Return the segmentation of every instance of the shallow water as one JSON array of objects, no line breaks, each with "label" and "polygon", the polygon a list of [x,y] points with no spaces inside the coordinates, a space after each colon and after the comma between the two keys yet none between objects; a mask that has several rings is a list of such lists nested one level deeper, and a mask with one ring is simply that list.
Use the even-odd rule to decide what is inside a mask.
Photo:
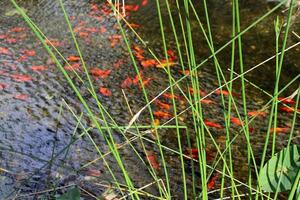
[{"label": "shallow water", "polygon": [[[99,161],[80,171],[82,165],[99,157],[88,136],[78,137],[83,131],[82,127],[75,129],[77,122],[66,105],[66,102],[77,115],[84,113],[81,122],[86,127],[93,125],[63,75],[52,62],[41,44],[31,32],[20,16],[11,14],[14,9],[10,1],[0,1],[0,35],[4,35],[0,42],[0,47],[8,49],[9,53],[0,54],[0,83],[4,83],[0,100],[0,148],[1,168],[9,170],[1,175],[0,199],[9,199],[19,195],[21,199],[37,199],[40,195],[27,195],[44,189],[76,183],[96,195],[102,194],[106,187],[97,186],[96,183],[107,183],[113,180],[103,162]],[[95,67],[104,70],[112,70],[108,77],[93,79],[96,90],[100,87],[108,88],[112,94],[109,98],[98,92],[98,97],[115,121],[120,125],[125,125],[132,119],[120,86],[126,78],[136,76],[123,40],[118,41],[116,45],[112,45],[111,35],[120,35],[116,22],[110,14],[93,10],[92,1],[77,0],[64,2],[76,32],[86,65],[90,68]],[[20,5],[27,10],[29,16],[49,38],[59,41],[58,48],[65,57],[77,54],[58,2],[39,0],[37,1],[20,1]],[[274,14],[255,27],[243,37],[245,67],[248,69],[265,60],[274,54],[274,41],[272,37]],[[127,17],[130,23],[136,23],[141,25],[136,31],[147,41],[148,47],[153,48],[163,59],[155,1],[150,1],[147,6],[141,8]],[[211,21],[216,50],[230,40],[231,28],[230,4],[225,1],[223,5],[213,1],[208,4],[212,16]],[[153,181],[145,166],[128,145],[119,151],[127,170],[137,187],[141,187]],[[274,82],[273,74],[274,62],[270,62],[247,74],[247,78],[268,92],[272,93]],[[249,1],[241,3],[242,30],[275,4],[268,4],[263,1]],[[143,73],[144,79],[151,78],[150,84],[146,87],[150,97],[154,97],[168,85],[167,75],[159,68],[144,68]],[[171,188],[176,194],[175,199],[180,199],[182,192],[182,183],[179,157],[166,150],[166,158],[171,179]],[[282,73],[282,86],[300,73],[299,54],[300,48],[297,47],[288,52]],[[245,181],[246,163],[245,137],[238,137],[232,147],[235,151],[235,164],[236,176]],[[210,92],[218,86],[213,64],[210,60],[199,71],[202,87],[205,91]],[[252,138],[254,150],[258,158],[262,147],[268,118],[259,118],[253,122],[254,133]],[[213,94],[210,99],[217,103],[210,105],[204,105],[204,117],[224,125],[220,96]],[[256,88],[247,85],[248,110],[258,110],[270,99]],[[134,114],[145,104],[140,88],[133,86],[124,89],[131,110]],[[207,46],[199,31],[195,31],[194,42],[197,59],[199,63],[210,55]],[[86,84],[82,84],[76,76],[69,71],[71,77],[94,113],[99,113],[96,103],[88,92]],[[171,148],[177,149],[177,139],[173,130],[159,132],[162,137],[162,143]],[[94,129],[89,132],[102,152],[109,151],[102,135]],[[218,56],[225,75],[228,76],[229,57],[230,48],[226,48]],[[112,155],[108,155],[107,159],[117,179],[122,180],[123,176]],[[213,136],[220,145],[225,145],[225,131],[212,129]],[[289,126],[292,120],[292,114],[281,113],[279,117],[279,126]],[[91,180],[87,178],[87,171],[91,169],[101,171],[102,175]],[[182,115],[182,123],[191,126],[191,114],[190,110]],[[116,144],[126,141],[118,132],[112,131]],[[283,95],[289,95],[298,87],[299,81],[286,90]],[[157,147],[146,142],[146,148],[159,155]],[[139,123],[149,122],[149,114],[144,111]],[[132,142],[140,154],[145,158],[139,141]],[[279,134],[278,144],[285,144],[287,138],[285,134]],[[208,141],[207,148],[212,155],[216,154],[216,148]],[[141,46],[134,34],[128,30],[127,34],[131,37],[134,44]],[[295,20],[292,30],[299,33],[299,20]],[[176,65],[172,72],[177,80],[181,76]],[[291,35],[287,44],[291,45],[300,40]],[[189,163],[187,163],[188,185],[192,183]],[[168,38],[168,48],[175,49],[174,39]],[[242,112],[242,98],[236,98],[239,111]],[[33,70],[32,66],[47,66],[43,71]],[[235,92],[239,93],[240,83],[234,82]],[[146,189],[153,194],[158,193],[153,186]],[[299,120],[296,125],[295,134],[299,134]],[[97,2],[98,7],[106,8],[106,4]],[[232,131],[235,135],[240,128],[234,127]],[[171,28],[167,26],[165,33],[171,33]],[[78,74],[83,75],[82,68],[78,67]],[[181,141],[186,145],[185,132]],[[163,17],[167,23],[168,17],[164,11]],[[153,110],[160,110],[157,106],[153,105]],[[180,109],[184,109],[187,105],[183,103]],[[157,173],[163,177],[163,170]],[[130,132],[126,137],[133,137]],[[178,11],[172,7],[174,14]],[[136,4],[136,0],[128,3]],[[198,25],[195,21],[193,29]],[[161,101],[169,101],[160,97]],[[72,142],[73,134],[76,141]],[[278,10],[277,15],[283,15]],[[201,21],[206,19],[201,15]]]}]

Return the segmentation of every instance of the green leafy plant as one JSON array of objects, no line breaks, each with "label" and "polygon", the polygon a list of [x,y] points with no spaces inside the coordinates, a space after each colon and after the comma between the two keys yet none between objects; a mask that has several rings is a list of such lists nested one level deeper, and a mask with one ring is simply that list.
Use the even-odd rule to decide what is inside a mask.
[{"label": "green leafy plant", "polygon": [[300,146],[293,145],[285,148],[276,154],[267,162],[263,168],[260,178],[261,187],[264,191],[269,192],[276,192],[276,190],[279,192],[284,191],[291,190],[294,184],[299,184],[299,179],[298,175],[300,170]]}]

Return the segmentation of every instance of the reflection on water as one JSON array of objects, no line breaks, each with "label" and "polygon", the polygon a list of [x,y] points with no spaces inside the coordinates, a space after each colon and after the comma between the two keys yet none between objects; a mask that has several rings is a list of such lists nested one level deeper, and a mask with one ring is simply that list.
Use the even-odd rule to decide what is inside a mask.
[{"label": "reflection on water", "polygon": [[[101,194],[106,188],[94,186],[96,182],[110,182],[112,178],[103,161],[98,161],[81,170],[82,165],[97,158],[98,154],[88,136],[78,137],[84,131],[70,111],[68,105],[78,117],[84,110],[62,74],[53,63],[42,46],[9,2],[5,0],[0,2],[0,90],[2,94],[0,100],[0,131],[0,148],[1,168],[6,169],[5,173],[0,174],[0,198],[12,197],[18,194],[25,194],[50,188],[76,183],[95,194]],[[138,81],[116,21],[105,3],[81,1],[81,0],[64,2],[70,18],[87,66],[90,70],[98,97],[114,120],[121,125],[126,125],[132,117],[131,113],[136,113],[145,103]],[[38,1],[21,1],[20,4],[31,18],[70,62],[72,66],[67,66],[64,61],[59,59],[94,112],[99,113],[97,104],[87,90],[87,84],[83,84],[72,72],[72,68],[83,77],[83,71],[58,2],[40,0]],[[275,44],[273,24],[276,15],[284,15],[279,11],[261,22],[243,36],[244,63],[247,70],[275,54]],[[148,4],[137,9],[133,6],[127,17],[130,23],[135,24],[137,32],[162,60],[163,54],[155,1],[148,1]],[[211,23],[215,49],[221,47],[231,39],[231,2],[211,1],[208,5],[211,17]],[[136,187],[142,187],[153,180],[147,170],[147,166],[141,163],[130,147],[127,145],[119,150],[124,163]],[[154,97],[168,85],[167,76],[162,69],[154,68],[148,63],[150,67],[141,67],[143,80],[150,98]],[[268,11],[275,4],[269,4],[264,1],[244,1],[240,3],[242,30]],[[274,82],[274,61],[270,61],[247,74],[246,78],[268,92],[272,93]],[[182,194],[182,176],[178,156],[166,150],[166,158],[171,179],[171,187],[179,199]],[[296,47],[287,53],[282,72],[281,86],[283,86],[299,74],[300,69],[298,56],[300,48]],[[209,97],[210,102],[203,103],[204,117],[210,122],[224,126],[220,94],[215,93]],[[244,181],[247,170],[245,140],[241,135],[232,145],[235,155],[235,176]],[[191,23],[193,31],[193,39],[197,63],[200,63],[211,54],[196,20],[191,16]],[[267,117],[260,117],[251,124],[254,151],[259,159],[267,127]],[[207,93],[218,87],[217,80],[211,60],[200,68],[201,88]],[[269,98],[258,89],[247,84],[248,107],[251,111],[261,109]],[[178,150],[177,139],[173,129],[160,131],[162,143],[171,148]],[[167,13],[163,6],[163,16],[169,49],[175,52],[176,47]],[[225,76],[229,77],[230,55],[230,46],[217,55]],[[159,98],[152,107],[157,117],[163,116],[162,111],[172,102],[166,95]],[[107,152],[108,148],[101,134],[93,129],[89,133],[102,152]],[[211,132],[222,149],[226,138],[223,129],[211,128]],[[292,113],[281,112],[278,121],[278,126],[287,127],[291,125]],[[107,159],[117,179],[121,181],[123,176],[113,156],[109,155]],[[181,114],[181,124],[192,127],[191,111]],[[128,29],[127,33],[136,48],[144,49],[136,37]],[[216,154],[216,149],[208,137],[207,151],[213,158]],[[153,151],[155,155],[159,155],[157,146],[145,141],[147,150]],[[181,97],[177,100],[179,112],[189,106]],[[179,66],[172,67],[175,80],[183,76]],[[170,1],[173,17],[179,21],[175,1]],[[81,122],[85,128],[93,125],[87,116],[83,115]],[[113,132],[116,143],[123,143],[126,139],[117,132]],[[141,115],[139,123],[149,123],[149,114],[145,112]],[[191,186],[191,166],[187,161],[187,184]],[[145,158],[142,148],[138,140],[134,140],[133,144],[141,155]],[[283,95],[289,95],[298,87],[297,83],[290,86]],[[286,143],[286,134],[278,134],[278,140],[280,144]],[[291,30],[299,33],[299,20],[295,20]],[[240,84],[237,79],[233,85],[236,94],[240,94]],[[291,34],[288,44],[289,46],[300,40]],[[242,102],[240,97],[236,97],[238,108],[242,113]],[[176,23],[179,40],[184,40],[180,31],[180,24]],[[238,133],[240,127],[234,125],[231,131],[234,135]],[[182,132],[183,145],[187,146],[186,132]],[[201,5],[195,5],[198,13],[204,13]],[[95,176],[90,180],[90,171],[102,173]],[[189,90],[184,80],[180,85],[185,91]],[[147,191],[156,195],[155,187],[149,187]],[[144,60],[152,58],[147,52],[143,52]],[[127,5],[137,5],[137,1],[131,1]],[[299,123],[294,133],[299,134]],[[200,19],[205,23],[205,17],[201,15]],[[237,60],[235,72],[239,72]],[[126,101],[121,89],[125,89]],[[127,137],[132,137],[134,133],[128,133]],[[31,199],[32,195],[21,198]],[[163,177],[162,169],[158,174]],[[196,146],[193,140],[191,146]],[[197,170],[195,176],[200,176]],[[174,91],[179,95],[180,91]]]}]

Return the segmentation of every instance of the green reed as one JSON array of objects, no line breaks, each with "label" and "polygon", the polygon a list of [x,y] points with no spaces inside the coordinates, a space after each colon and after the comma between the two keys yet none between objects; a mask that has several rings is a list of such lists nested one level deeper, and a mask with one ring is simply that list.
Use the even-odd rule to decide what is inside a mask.
[{"label": "green reed", "polygon": [[[68,64],[66,60],[58,50],[52,47],[54,51],[45,43],[46,36],[22,10],[15,1],[11,0],[31,29],[41,42],[64,76],[86,111],[94,126],[87,127],[81,123],[81,116],[77,116],[68,104],[68,108],[78,123],[84,131],[82,135],[87,135],[99,156],[96,160],[83,164],[82,169],[101,159],[113,178],[112,182],[124,198],[127,194],[132,199],[141,199],[145,196],[160,199],[171,199],[175,195],[172,186],[166,153],[173,153],[179,156],[184,199],[209,199],[210,192],[207,185],[214,172],[221,173],[221,184],[220,199],[225,198],[225,188],[231,188],[231,199],[242,199],[242,195],[248,195],[249,199],[253,199],[252,192],[256,194],[254,199],[277,199],[278,191],[273,197],[261,191],[258,177],[268,155],[267,153],[270,136],[270,128],[277,128],[278,108],[278,97],[286,88],[299,79],[299,75],[280,90],[279,86],[281,70],[282,69],[292,16],[293,6],[290,6],[281,51],[279,53],[279,37],[282,29],[276,29],[276,45],[275,49],[276,69],[276,79],[273,96],[243,77],[251,71],[245,70],[242,36],[273,13],[285,3],[284,1],[277,5],[252,23],[243,30],[241,28],[239,0],[232,0],[232,37],[227,43],[218,49],[215,47],[209,9],[205,0],[201,1],[205,14],[205,24],[200,18],[192,0],[177,1],[173,5],[167,0],[155,0],[160,31],[163,54],[167,63],[169,59],[167,52],[168,43],[165,32],[166,22],[163,14],[167,15],[172,30],[171,35],[174,39],[180,65],[182,70],[189,70],[190,74],[176,80],[169,66],[163,69],[168,78],[168,85],[166,89],[158,93],[152,100],[149,96],[149,91],[144,87],[140,69],[133,52],[130,39],[127,35],[124,23],[129,24],[119,11],[119,5],[108,1],[113,10],[136,74],[137,74],[143,95],[145,105],[139,112],[132,116],[132,120],[128,125],[118,124],[104,107],[105,103],[100,101],[86,65],[67,13],[61,0],[59,1],[74,44],[81,61],[84,72],[85,78],[81,78],[74,70],[73,72],[82,83],[87,85],[87,89],[97,104],[100,116],[92,111],[87,101],[82,95],[71,78],[58,59],[55,52]],[[249,129],[251,122],[257,117],[248,117],[246,83],[266,93],[271,99],[264,105],[263,110],[271,109],[261,162],[257,163],[253,150]],[[116,130],[125,141],[120,148],[128,145],[143,165],[147,166],[159,193],[158,197],[140,191],[130,176],[113,136]],[[220,147],[213,134],[204,123],[202,100],[210,96],[217,89],[221,91],[226,90],[230,93],[227,98],[221,93],[221,106],[223,110],[224,127],[226,139],[224,150]],[[246,141],[248,170],[247,183],[243,183],[235,176],[232,143],[239,137],[244,137]],[[158,98],[166,91],[170,91],[172,97],[173,118],[162,125],[154,126],[155,120],[151,106],[154,100]],[[190,87],[195,91],[201,91],[201,80],[198,75],[204,65],[211,59],[214,65],[219,87],[202,97],[199,92],[185,92],[184,87]],[[153,144],[158,148],[162,164],[162,173],[158,173],[152,166],[150,160],[142,155],[131,142],[138,140],[145,155],[147,151],[145,142]],[[199,63],[195,50],[195,34],[198,30],[204,37],[211,55]],[[178,150],[173,149],[164,144],[159,131],[163,129],[175,129],[177,141]],[[230,75],[228,81],[225,77],[224,66],[221,66],[218,55],[222,50],[231,45]],[[198,160],[194,160],[184,153],[185,146],[183,140],[183,129],[187,139],[188,148],[192,148],[191,139],[195,139],[198,150]],[[102,152],[90,134],[91,128],[96,128],[104,139],[109,148],[109,152]],[[235,80],[240,81],[242,101],[242,112],[240,112],[236,100],[232,94],[233,90],[233,84]],[[211,165],[207,164],[206,149],[209,138],[217,150],[216,157]],[[174,96],[177,88],[188,103],[188,108],[180,113]],[[112,154],[123,176],[123,180],[118,180],[115,175],[106,156]],[[149,47],[143,38],[130,26],[131,31],[153,57],[160,63],[157,53]],[[231,132],[232,128],[230,118],[234,112],[243,125],[235,135]],[[179,119],[180,115],[184,113],[191,108],[192,127],[182,125]],[[190,194],[187,182],[188,173],[186,169],[186,159],[190,159],[192,168],[192,194]],[[150,124],[140,124],[136,121],[146,109],[150,119]],[[296,106],[292,122],[291,131],[288,144],[291,143],[298,111]],[[157,139],[149,139],[143,130],[153,130]],[[276,142],[276,130],[272,139],[272,156],[275,152]],[[175,17],[171,10],[174,6],[178,12],[176,16],[179,20],[179,29],[174,19]],[[200,171],[200,191],[195,171],[197,167]],[[198,22],[197,30],[193,29],[191,22],[192,17]],[[235,64],[236,58],[239,62],[239,72],[235,73]],[[248,193],[244,194],[239,189],[239,184],[247,189]],[[296,189],[295,183],[289,199],[291,199]],[[297,106],[299,101],[299,88],[297,98]],[[57,157],[53,156],[52,160]]]}]

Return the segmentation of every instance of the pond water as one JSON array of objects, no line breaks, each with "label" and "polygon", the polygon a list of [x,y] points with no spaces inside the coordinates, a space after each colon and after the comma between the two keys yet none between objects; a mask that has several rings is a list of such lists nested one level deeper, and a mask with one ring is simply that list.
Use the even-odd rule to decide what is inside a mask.
[{"label": "pond water", "polygon": [[[38,199],[49,194],[43,190],[76,184],[95,195],[101,195],[113,179],[103,162],[99,160],[83,168],[83,165],[99,157],[95,147],[88,136],[79,137],[84,131],[74,116],[84,114],[80,121],[85,128],[93,125],[62,73],[55,65],[40,42],[8,0],[1,0],[0,5],[0,127],[0,199]],[[132,118],[132,114],[137,112],[146,104],[138,84],[124,85],[124,80],[136,81],[136,74],[116,21],[109,9],[108,5],[102,1],[68,0],[63,2],[69,15],[85,61],[89,69],[94,70],[93,82],[99,99],[117,124],[126,126]],[[58,1],[30,0],[17,2],[64,56],[70,60],[72,67],[66,65],[63,60],[59,59],[94,113],[100,116],[97,104],[87,89],[87,84],[81,82],[70,69],[74,69],[82,78],[84,72],[76,57],[78,55]],[[282,13],[284,6],[243,35],[244,64],[247,70],[274,55],[275,43],[273,22],[278,14],[283,21],[286,13]],[[155,1],[149,1],[146,5],[128,12],[126,19],[132,24],[139,35],[155,53],[162,59],[163,51]],[[215,48],[220,48],[231,39],[231,1],[210,1],[208,5]],[[120,154],[129,174],[137,189],[154,181],[147,169],[147,165],[143,164],[128,144],[120,149]],[[246,78],[268,93],[273,94],[275,63],[274,59],[247,73]],[[162,69],[140,66],[149,98],[153,98],[168,86],[168,77]],[[276,5],[261,1],[248,0],[240,2],[242,30]],[[286,52],[280,84],[281,88],[300,74],[299,57],[300,45]],[[182,183],[180,161],[176,154],[166,150],[166,159],[171,179],[171,186],[175,199],[182,199]],[[245,138],[240,135],[233,144],[235,175],[242,181],[246,181],[247,165]],[[251,139],[257,160],[262,149],[268,121],[268,117],[260,117],[252,122],[253,131]],[[195,19],[192,18],[193,39],[197,64],[206,59],[211,53]],[[217,88],[218,84],[213,62],[210,60],[198,69],[202,87],[207,93]],[[204,118],[224,125],[220,95],[213,94],[209,98],[214,104],[203,104]],[[261,108],[271,99],[259,89],[247,84],[248,109],[253,111]],[[163,144],[173,149],[178,150],[176,132],[172,128],[159,131]],[[176,47],[165,5],[163,4],[162,9],[168,48],[175,51]],[[225,77],[229,77],[230,55],[231,47],[229,46],[217,55]],[[92,128],[89,132],[98,148],[103,152],[109,152],[104,137]],[[292,113],[279,112],[278,127],[290,127],[292,120]],[[124,177],[113,156],[109,154],[106,158],[118,181]],[[212,129],[211,130],[216,141],[223,147],[226,139],[224,130]],[[192,127],[191,111],[189,110],[181,115],[181,124]],[[144,48],[134,33],[124,25],[132,44]],[[299,85],[299,78],[283,92],[282,96],[287,96],[293,93]],[[146,149],[154,152],[160,162],[158,147],[145,141]],[[146,110],[139,118],[138,124],[149,124],[149,114]],[[278,134],[278,150],[287,142],[287,134]],[[138,139],[131,142],[144,159],[145,155]],[[122,143],[126,140],[119,132],[112,131],[116,143]],[[176,80],[182,77],[179,66],[173,66],[172,73]],[[299,19],[295,17],[291,30],[300,34]],[[288,40],[288,47],[300,41],[295,34],[291,34]],[[201,21],[205,21],[203,6],[196,4],[195,8],[200,14]],[[176,20],[178,11],[175,5],[176,1],[170,0],[171,10]],[[216,149],[208,140],[207,149],[212,156],[216,155]],[[235,93],[240,93],[240,83],[238,79],[233,84]],[[179,100],[179,112],[188,106],[183,100]],[[187,163],[187,184],[191,186],[191,174]],[[236,100],[239,111],[243,110],[241,98],[237,96]],[[153,194],[159,193],[154,186],[144,190]],[[297,120],[294,134],[299,136],[299,120]],[[141,1],[125,1],[130,5],[140,5]],[[171,103],[169,99],[160,96],[159,101]],[[156,111],[161,110],[161,106],[155,104],[151,107]],[[238,134],[239,126],[231,128],[233,133]],[[183,132],[182,141],[186,148],[186,137]],[[136,132],[129,132],[126,136],[130,138]],[[150,53],[144,53],[147,59],[151,58]],[[161,168],[157,173],[164,178]],[[181,86],[187,91],[184,80]],[[182,41],[183,35],[179,33],[179,40]],[[181,24],[175,23],[178,31]],[[300,143],[296,137],[293,142]],[[92,198],[86,194],[85,199]],[[196,142],[192,140],[193,147]]]}]

